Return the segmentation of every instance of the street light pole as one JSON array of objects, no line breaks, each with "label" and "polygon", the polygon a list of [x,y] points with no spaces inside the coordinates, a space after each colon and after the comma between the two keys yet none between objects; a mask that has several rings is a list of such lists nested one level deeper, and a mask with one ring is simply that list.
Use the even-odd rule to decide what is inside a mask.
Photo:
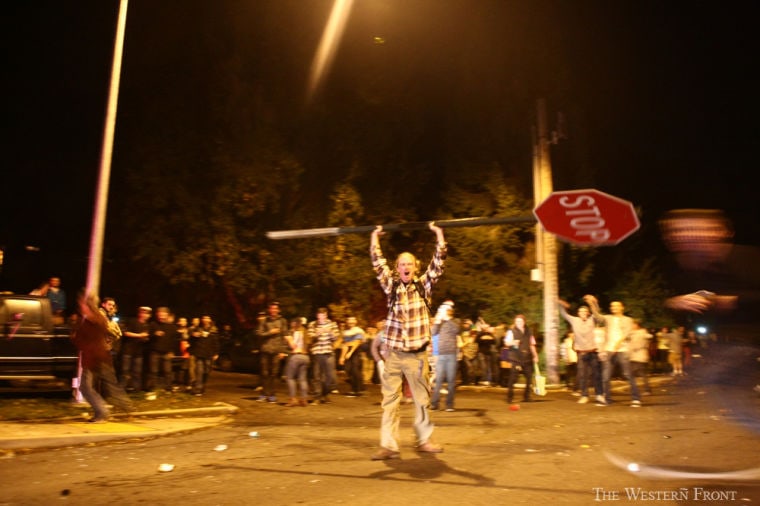
[{"label": "street light pole", "polygon": [[96,294],[99,292],[102,261],[102,255],[111,165],[119,88],[128,0],[121,0],[114,46],[114,53],[103,140],[100,162],[99,177],[96,194],[90,242],[90,250],[86,288],[88,292]]},{"label": "street light pole", "polygon": [[[103,242],[105,227],[111,164],[120,78],[128,0],[121,0],[117,24],[117,28],[114,45],[114,52],[104,131],[103,141],[91,232],[86,291],[93,294],[98,294],[100,288]],[[73,397],[78,402],[84,402],[80,389],[82,373],[81,354],[80,352],[77,376],[72,379]]]}]

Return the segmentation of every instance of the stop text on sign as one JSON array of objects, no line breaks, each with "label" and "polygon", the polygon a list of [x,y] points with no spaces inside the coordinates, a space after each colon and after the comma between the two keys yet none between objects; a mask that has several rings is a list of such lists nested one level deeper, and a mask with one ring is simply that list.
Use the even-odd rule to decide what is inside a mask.
[{"label": "stop text on sign", "polygon": [[559,204],[566,209],[565,214],[569,219],[569,225],[574,231],[575,237],[585,237],[591,242],[605,242],[610,238],[611,232],[609,228],[606,228],[606,222],[602,215],[600,208],[596,205],[596,201],[593,197],[586,195],[579,196],[564,196],[559,199]]}]

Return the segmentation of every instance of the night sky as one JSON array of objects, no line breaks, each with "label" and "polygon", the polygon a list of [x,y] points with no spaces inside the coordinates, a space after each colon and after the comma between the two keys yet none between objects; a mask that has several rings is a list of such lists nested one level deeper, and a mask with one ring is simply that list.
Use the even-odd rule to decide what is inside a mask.
[{"label": "night sky", "polygon": [[[420,160],[446,156],[459,140],[468,150],[481,149],[530,174],[530,145],[521,156],[514,156],[517,134],[531,126],[492,112],[511,108],[509,100],[534,96],[548,99],[553,111],[563,112],[568,137],[555,147],[555,190],[583,187],[590,176],[594,187],[633,202],[641,210],[642,227],[651,227],[665,210],[684,207],[721,208],[735,221],[737,242],[760,244],[757,191],[753,185],[757,130],[753,11],[751,2],[702,2],[622,1],[363,0],[357,1],[333,65],[312,101],[305,100],[308,71],[332,2],[319,0],[231,0],[203,1],[134,0],[130,1],[113,167],[123,169],[119,157],[140,147],[130,143],[130,131],[153,128],[149,104],[161,94],[185,99],[187,111],[203,108],[191,99],[199,89],[212,85],[214,74],[203,70],[220,55],[233,52],[256,61],[245,67],[265,90],[271,89],[272,107],[287,111],[305,125],[311,108],[326,108],[356,92],[355,82],[371,83],[372,71],[383,75],[377,87],[419,88],[415,103],[384,104],[390,118],[395,107],[419,112]],[[0,243],[6,251],[3,289],[29,290],[50,274],[59,274],[71,284],[81,285],[88,248],[118,2],[113,0],[67,2],[34,0],[6,3],[2,33],[6,55],[6,118]],[[322,179],[322,163],[305,161],[312,178]],[[493,137],[494,124],[504,129],[504,140]],[[392,125],[402,132],[408,125]],[[173,146],[182,146],[181,134]]]}]

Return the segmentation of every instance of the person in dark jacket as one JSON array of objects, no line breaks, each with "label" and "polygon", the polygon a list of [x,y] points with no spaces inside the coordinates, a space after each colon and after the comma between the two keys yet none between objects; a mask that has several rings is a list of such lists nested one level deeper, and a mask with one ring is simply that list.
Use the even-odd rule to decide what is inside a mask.
[{"label": "person in dark jacket", "polygon": [[286,339],[289,328],[288,322],[280,313],[280,306],[278,302],[271,302],[268,307],[268,316],[259,323],[256,333],[260,343],[260,373],[263,391],[258,401],[276,402],[275,387],[280,373],[281,361],[288,356],[289,346]]},{"label": "person in dark jacket", "polygon": [[190,340],[190,353],[195,359],[195,381],[193,389],[193,393],[197,396],[201,396],[205,391],[205,387],[214,361],[218,357],[219,349],[218,330],[212,319],[209,315],[203,315],[200,320],[200,325],[192,329]]},{"label": "person in dark jacket", "polygon": [[128,391],[141,391],[143,384],[143,369],[145,349],[150,335],[150,319],[152,315],[152,308],[145,306],[140,306],[136,317],[128,319],[124,327],[121,354],[121,385]]},{"label": "person in dark jacket", "polygon": [[503,344],[516,354],[516,363],[510,370],[508,385],[507,402],[512,403],[514,392],[514,386],[520,373],[524,374],[525,380],[525,387],[523,397],[523,402],[530,402],[531,382],[532,384],[534,364],[538,363],[539,359],[537,351],[535,338],[531,330],[527,327],[525,317],[521,314],[515,317],[513,326],[508,331]]},{"label": "person in dark jacket", "polygon": [[108,422],[109,414],[109,409],[105,399],[94,386],[99,384],[104,396],[108,398],[111,404],[128,413],[134,411],[132,404],[124,389],[117,381],[113,365],[113,360],[108,340],[108,320],[98,309],[99,303],[97,295],[81,293],[78,298],[78,305],[81,316],[79,322],[72,332],[72,341],[79,350],[81,355],[82,374],[80,384],[80,392],[93,409],[94,414],[89,422],[100,423]]},{"label": "person in dark jacket", "polygon": [[149,371],[147,385],[148,390],[153,391],[159,384],[165,391],[171,391],[172,386],[173,360],[176,343],[176,327],[171,321],[169,307],[158,307],[156,311],[156,320],[150,323],[150,335],[148,344],[149,350]]}]

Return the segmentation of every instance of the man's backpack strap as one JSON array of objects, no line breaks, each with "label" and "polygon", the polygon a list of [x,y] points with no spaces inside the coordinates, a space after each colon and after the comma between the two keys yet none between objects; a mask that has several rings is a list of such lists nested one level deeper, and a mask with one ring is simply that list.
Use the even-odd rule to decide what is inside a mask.
[{"label": "man's backpack strap", "polygon": [[[431,308],[430,303],[425,295],[424,287],[419,279],[413,280],[413,284],[420,295],[423,299],[430,315],[432,316],[433,312]],[[397,297],[397,290],[401,280],[396,279],[393,282],[389,296],[388,301],[388,310],[392,309]]]}]

